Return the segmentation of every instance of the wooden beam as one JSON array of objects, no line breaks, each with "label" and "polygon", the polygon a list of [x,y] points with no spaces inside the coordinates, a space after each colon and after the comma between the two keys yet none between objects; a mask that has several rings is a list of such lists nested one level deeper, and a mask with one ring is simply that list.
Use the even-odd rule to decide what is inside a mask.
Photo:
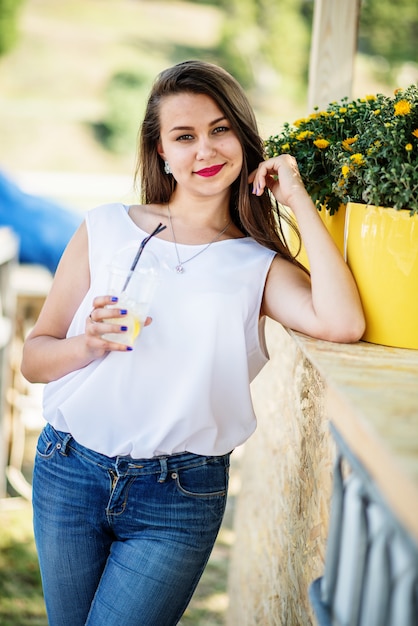
[{"label": "wooden beam", "polygon": [[309,74],[308,112],[311,112],[316,105],[322,110],[330,102],[351,96],[355,57],[357,48],[357,37],[361,0],[315,0]]}]

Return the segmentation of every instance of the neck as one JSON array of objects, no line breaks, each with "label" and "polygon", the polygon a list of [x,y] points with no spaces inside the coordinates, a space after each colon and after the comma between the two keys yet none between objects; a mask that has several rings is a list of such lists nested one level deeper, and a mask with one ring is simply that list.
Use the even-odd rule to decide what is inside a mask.
[{"label": "neck", "polygon": [[193,199],[187,198],[182,198],[177,194],[174,193],[168,204],[172,218],[181,225],[192,228],[209,228],[221,229],[231,218],[229,210],[229,198],[224,198],[219,202],[214,202],[213,198],[204,199],[200,198]]}]

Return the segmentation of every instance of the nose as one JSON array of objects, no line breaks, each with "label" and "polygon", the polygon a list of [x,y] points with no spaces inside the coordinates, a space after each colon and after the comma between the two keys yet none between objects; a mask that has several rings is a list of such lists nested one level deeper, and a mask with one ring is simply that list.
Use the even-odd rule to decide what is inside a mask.
[{"label": "nose", "polygon": [[196,156],[197,160],[205,160],[209,158],[213,157],[216,151],[213,143],[210,137],[206,137],[200,138],[198,143]]}]

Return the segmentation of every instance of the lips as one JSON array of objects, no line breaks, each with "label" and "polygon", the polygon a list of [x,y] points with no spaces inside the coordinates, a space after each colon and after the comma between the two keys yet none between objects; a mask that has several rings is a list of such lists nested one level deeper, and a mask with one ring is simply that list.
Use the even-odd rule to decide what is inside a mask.
[{"label": "lips", "polygon": [[216,165],[206,168],[204,168],[200,170],[195,172],[197,175],[205,177],[210,177],[214,176],[220,172],[224,166],[224,164],[219,164],[221,165]]}]

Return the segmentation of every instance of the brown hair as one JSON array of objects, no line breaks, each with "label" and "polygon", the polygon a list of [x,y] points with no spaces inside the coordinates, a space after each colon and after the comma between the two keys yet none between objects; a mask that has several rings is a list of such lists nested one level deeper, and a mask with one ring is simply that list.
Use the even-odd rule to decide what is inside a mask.
[{"label": "brown hair", "polygon": [[295,225],[271,198],[270,192],[266,190],[260,197],[250,193],[248,179],[249,173],[256,169],[264,157],[264,143],[259,134],[253,110],[240,84],[225,70],[213,64],[196,60],[181,62],[161,72],[157,77],[151,90],[139,136],[138,160],[135,175],[135,181],[141,189],[141,199],[144,204],[157,203],[168,203],[176,184],[173,175],[164,173],[164,164],[157,152],[157,147],[160,137],[159,105],[165,96],[186,92],[197,94],[204,94],[211,97],[228,120],[236,134],[243,150],[243,163],[241,174],[231,187],[230,208],[231,217],[238,228],[264,246],[275,251],[284,257],[299,265],[290,251],[283,233],[282,224],[283,219],[298,234]]}]

